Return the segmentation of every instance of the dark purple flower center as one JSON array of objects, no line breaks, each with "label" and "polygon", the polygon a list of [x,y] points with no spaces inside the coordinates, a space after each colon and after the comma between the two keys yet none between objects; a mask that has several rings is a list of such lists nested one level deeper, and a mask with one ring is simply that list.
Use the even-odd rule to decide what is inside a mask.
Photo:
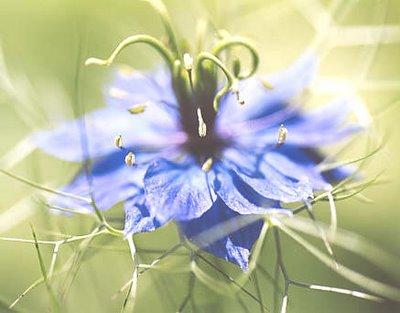
[{"label": "dark purple flower center", "polygon": [[[204,137],[199,135],[199,127],[197,109],[194,105],[179,105],[181,125],[187,135],[187,139],[183,146],[186,151],[198,159],[202,163],[206,159],[212,157],[216,157],[221,154],[224,148],[230,145],[230,140],[223,138],[215,131],[215,125],[217,114],[212,105],[212,100],[207,103],[200,103],[198,107],[201,109],[201,113],[204,123],[206,126],[206,133]],[[202,98],[206,100],[207,96]],[[212,99],[212,96],[207,98]]]}]

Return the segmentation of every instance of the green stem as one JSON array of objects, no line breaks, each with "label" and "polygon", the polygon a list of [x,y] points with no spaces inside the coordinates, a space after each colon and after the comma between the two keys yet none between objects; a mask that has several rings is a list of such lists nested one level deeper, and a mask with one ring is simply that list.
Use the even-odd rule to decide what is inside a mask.
[{"label": "green stem", "polygon": [[52,289],[47,275],[46,268],[44,262],[43,257],[40,250],[36,234],[33,226],[31,223],[31,229],[35,247],[36,250],[39,263],[41,272],[43,277],[43,280],[46,286],[50,299],[52,307],[52,311],[55,312],[60,312],[60,309],[58,301]]}]

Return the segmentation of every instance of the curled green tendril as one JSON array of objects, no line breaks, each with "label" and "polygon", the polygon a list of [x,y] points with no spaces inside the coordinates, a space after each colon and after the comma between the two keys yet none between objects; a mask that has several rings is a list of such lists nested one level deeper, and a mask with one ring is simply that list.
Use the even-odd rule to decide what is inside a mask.
[{"label": "curled green tendril", "polygon": [[85,66],[95,64],[97,65],[108,66],[112,64],[114,60],[122,50],[130,45],[138,43],[144,43],[154,48],[165,60],[170,68],[173,69],[174,58],[172,54],[160,41],[153,37],[148,35],[134,35],[128,37],[118,44],[116,48],[112,53],[108,59],[100,59],[92,57],[87,59],[85,62]]},{"label": "curled green tendril", "polygon": [[229,91],[236,80],[234,76],[226,67],[219,58],[218,58],[214,55],[208,52],[200,52],[197,58],[196,69],[196,73],[200,74],[199,73],[201,69],[201,64],[205,61],[209,61],[221,69],[225,76],[227,80],[227,82],[222,89],[219,90],[216,95],[214,99],[213,104],[215,111],[219,111],[218,110],[220,103],[221,98]]},{"label": "curled green tendril", "polygon": [[167,10],[164,4],[161,0],[142,0],[150,4],[153,8],[159,15],[161,19],[167,34],[169,40],[169,44],[170,44],[176,58],[179,58],[179,48],[174,32],[172,28],[172,24]]},{"label": "curled green tendril", "polygon": [[217,56],[223,51],[230,48],[237,46],[246,48],[249,52],[252,58],[252,66],[250,70],[247,74],[243,75],[239,73],[235,76],[237,79],[244,79],[249,77],[253,75],[257,69],[259,64],[259,57],[257,52],[251,42],[244,38],[235,36],[227,36],[229,37],[224,37],[214,46],[213,50],[213,54]]}]

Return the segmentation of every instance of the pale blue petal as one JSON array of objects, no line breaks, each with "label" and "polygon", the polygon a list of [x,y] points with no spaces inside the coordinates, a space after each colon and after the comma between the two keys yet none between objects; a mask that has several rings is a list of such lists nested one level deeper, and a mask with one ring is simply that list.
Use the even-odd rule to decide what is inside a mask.
[{"label": "pale blue petal", "polygon": [[316,164],[311,164],[307,165],[296,163],[288,157],[281,153],[279,153],[279,149],[265,153],[264,157],[264,161],[270,165],[284,175],[292,178],[299,181],[309,181],[311,185],[314,190],[328,190],[331,186],[325,179],[316,166]]},{"label": "pale blue petal", "polygon": [[173,92],[170,72],[165,69],[160,69],[146,74],[133,70],[128,72],[125,70],[120,70],[116,71],[115,77],[111,85],[106,88],[105,95],[106,101],[108,105],[119,108],[128,109],[135,105],[145,103],[149,101],[156,103],[166,103],[173,106],[177,104],[176,99]]},{"label": "pale blue petal", "polygon": [[[351,124],[347,123],[351,112],[351,104],[348,99],[337,99],[324,106],[318,108],[304,113],[296,118],[285,122],[284,120],[280,122],[284,124],[288,131],[285,144],[306,147],[312,147],[321,146],[334,143],[364,129],[356,124]],[[243,135],[239,137],[237,141],[244,146],[251,146],[262,147],[276,145],[278,133],[279,125],[276,125],[272,128],[267,125],[264,129],[257,132],[250,131],[243,129]]]},{"label": "pale blue petal", "polygon": [[[283,145],[285,146],[280,147],[280,152],[284,154],[290,158],[290,159],[304,167],[311,167],[321,163],[324,159],[323,155],[315,149],[307,148],[303,148],[287,145]],[[354,174],[355,168],[349,165],[347,166],[340,166],[334,169],[327,171],[322,172],[322,175],[326,182],[333,184],[341,181],[345,179]]]},{"label": "pale blue petal", "polygon": [[[92,182],[91,183],[94,199],[97,207],[101,210],[108,210],[116,204],[129,198],[136,193],[141,188],[144,174],[146,169],[145,167],[127,167],[124,162],[125,152],[119,151],[107,157],[94,163],[93,167],[90,172]],[[69,184],[60,189],[61,191],[78,196],[90,198],[90,190],[88,180],[85,171],[81,171]],[[58,196],[50,200],[51,204],[64,208],[93,211],[93,207],[86,202],[63,196]]]},{"label": "pale blue petal", "polygon": [[160,158],[150,165],[144,179],[144,184],[146,193],[146,197],[149,204],[151,213],[159,220],[163,222],[173,219],[178,220],[189,220],[200,216],[211,207],[213,201],[209,184],[205,173],[194,160],[184,161],[180,163],[176,163]]},{"label": "pale blue petal", "polygon": [[284,174],[265,160],[264,154],[254,157],[257,159],[257,163],[253,170],[249,172],[249,168],[243,168],[238,164],[231,164],[236,174],[249,186],[254,189],[254,191],[268,199],[280,201],[288,203],[300,201],[304,201],[313,196],[312,183],[308,177],[303,177],[301,180]]},{"label": "pale blue petal", "polygon": [[275,212],[284,213],[289,213],[281,208],[279,201],[266,198],[262,196],[242,180],[236,172],[221,162],[216,162],[213,167],[212,176],[213,187],[215,192],[225,203],[230,209],[242,214],[262,214]]},{"label": "pale blue petal", "polygon": [[265,78],[274,86],[273,91],[265,88],[262,81],[258,78],[254,77],[241,81],[239,87],[241,98],[245,101],[245,105],[241,106],[238,103],[235,95],[231,94],[226,96],[222,104],[219,114],[218,128],[222,130],[234,123],[256,119],[267,116],[278,111],[285,109],[289,103],[291,103],[292,98],[300,94],[310,83],[315,75],[317,64],[317,58],[312,54],[306,53],[286,70]]},{"label": "pale blue petal", "polygon": [[[131,148],[149,147],[155,149],[166,147],[168,141],[169,145],[174,144],[174,139],[177,143],[185,139],[178,127],[176,116],[172,115],[165,109],[165,105],[153,103],[149,105],[147,109],[144,113],[137,115],[132,115],[125,110],[108,107],[96,110],[89,113],[84,117],[85,125],[84,129],[82,119],[65,122],[56,129],[34,133],[33,138],[34,143],[47,153],[62,159],[69,161],[81,161],[87,157],[95,158],[100,157],[113,152],[116,148],[114,142],[114,138],[118,135],[122,135],[125,146]],[[81,139],[87,137],[88,155],[83,155]]]}]

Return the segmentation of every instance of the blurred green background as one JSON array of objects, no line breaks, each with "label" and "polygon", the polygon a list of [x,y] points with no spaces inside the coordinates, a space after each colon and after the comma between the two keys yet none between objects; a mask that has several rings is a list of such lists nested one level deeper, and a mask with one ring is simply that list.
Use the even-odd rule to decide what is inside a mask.
[{"label": "blurred green background", "polygon": [[[360,156],[384,139],[387,145],[364,167],[365,177],[370,177],[382,171],[381,184],[362,193],[374,202],[368,203],[353,199],[337,203],[339,227],[361,234],[394,254],[400,255],[399,199],[400,177],[399,153],[400,149],[400,45],[400,0],[290,0],[212,0],[165,1],[176,29],[188,42],[193,43],[197,19],[204,18],[210,20],[219,28],[252,38],[256,42],[261,58],[260,74],[267,74],[286,67],[310,46],[315,47],[321,57],[321,68],[309,96],[309,105],[318,105],[335,96],[345,95],[367,105],[359,108],[357,117],[363,122],[372,122],[371,131],[352,141],[342,158]],[[78,57],[96,56],[105,57],[121,39],[133,34],[146,33],[159,37],[163,34],[162,23],[147,3],[133,0],[95,1],[60,0],[56,1],[0,0],[0,42],[7,70],[0,63],[0,152],[2,167],[9,161],[17,160],[21,150],[15,155],[7,155],[33,130],[54,125],[63,119],[73,117],[76,104],[75,77]],[[131,261],[126,242],[106,237],[95,240],[85,256],[63,306],[70,312],[119,312],[125,295],[111,298],[131,276]],[[29,224],[33,223],[40,238],[59,238],[58,234],[85,234],[94,226],[92,218],[79,216],[71,217],[49,215],[46,209],[37,203],[33,189],[5,176],[0,176],[0,236],[31,238]],[[176,312],[187,291],[188,273],[174,273],[174,269],[188,261],[177,256],[164,264],[165,271],[150,271],[140,277],[136,312]],[[25,289],[41,275],[34,247],[28,244],[0,241],[0,302],[9,305]],[[378,304],[347,296],[291,287],[288,312],[400,312],[400,307],[394,304]],[[284,238],[284,257],[291,277],[307,282],[359,289],[322,265],[289,239]],[[9,170],[40,183],[55,187],[67,182],[79,168],[79,164],[65,163],[35,151]],[[257,303],[243,293],[230,297],[215,293],[198,282],[195,288],[196,312],[246,312],[259,311]],[[110,71],[97,67],[83,69],[80,82],[80,99],[87,109],[103,105],[102,88],[110,80]],[[396,277],[343,250],[337,248],[338,258],[346,265],[384,282],[399,286],[400,282]],[[151,234],[136,236],[139,248],[165,249],[178,240],[174,226],[170,225]],[[49,303],[46,289],[42,284],[23,298],[14,308],[20,312],[47,312]],[[149,48],[140,46],[123,53],[118,61],[143,70],[160,61]],[[260,262],[273,274],[274,258],[273,244],[268,240]],[[273,285],[260,275],[262,294],[267,306],[272,308]],[[59,267],[68,259],[78,245],[65,245],[60,252]],[[324,203],[315,208],[320,219],[328,221],[328,206]],[[122,209],[118,207],[108,214],[121,227]],[[51,247],[42,247],[46,263],[51,259]],[[158,254],[142,254],[141,262],[149,262]],[[54,284],[62,289],[64,278],[60,277]],[[9,311],[0,304],[0,313]],[[228,266],[233,275],[238,275],[234,268]],[[339,150],[339,145],[327,151]],[[238,303],[238,298],[244,303],[244,307]],[[255,290],[250,281],[248,287]]]}]

